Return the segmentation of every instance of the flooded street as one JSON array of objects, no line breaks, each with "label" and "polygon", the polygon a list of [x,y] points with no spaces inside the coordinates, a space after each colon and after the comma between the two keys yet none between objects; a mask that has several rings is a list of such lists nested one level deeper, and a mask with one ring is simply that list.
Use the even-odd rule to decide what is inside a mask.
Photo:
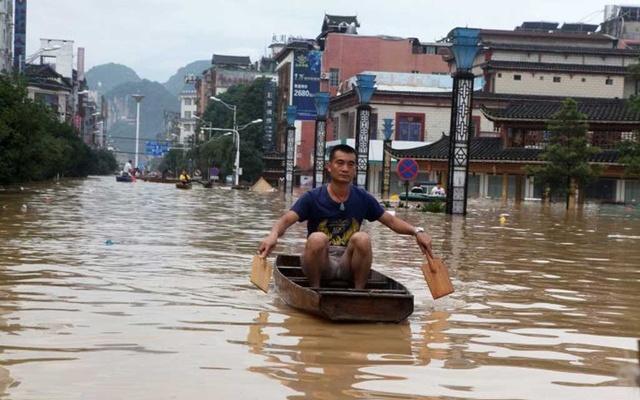
[{"label": "flooded street", "polygon": [[[272,290],[266,295],[248,282],[251,257],[273,223],[294,201],[280,193],[266,194],[197,186],[190,190],[177,190],[174,185],[142,182],[118,184],[113,177],[93,177],[88,179],[24,185],[24,190],[6,189],[0,193],[0,397],[8,399],[367,399],[529,399],[533,400],[640,399],[640,391],[634,381],[638,363],[637,340],[640,336],[640,208],[608,205],[588,205],[582,212],[566,214],[563,203],[545,210],[539,203],[526,203],[519,207],[486,200],[470,200],[467,218],[399,209],[395,214],[427,229],[434,239],[434,251],[450,268],[456,293],[433,302],[419,267],[423,260],[413,237],[397,235],[379,223],[364,225],[374,240],[374,268],[405,284],[415,296],[415,312],[402,324],[334,324],[303,314],[285,305]],[[275,253],[299,252],[304,244],[305,224],[296,224],[280,240]],[[498,220],[501,213],[510,214],[504,225]]]}]

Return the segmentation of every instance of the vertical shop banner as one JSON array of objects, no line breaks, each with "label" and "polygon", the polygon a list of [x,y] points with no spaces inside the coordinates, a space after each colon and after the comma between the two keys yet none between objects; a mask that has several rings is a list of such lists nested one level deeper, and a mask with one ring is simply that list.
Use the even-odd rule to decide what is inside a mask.
[{"label": "vertical shop banner", "polygon": [[264,102],[263,119],[263,151],[275,151],[275,117],[277,110],[277,83],[271,80],[265,83],[263,104]]},{"label": "vertical shop banner", "polygon": [[25,67],[26,41],[26,34],[27,0],[15,0],[14,35],[14,70],[19,72],[23,71]]},{"label": "vertical shop banner", "polygon": [[295,51],[294,56],[293,81],[293,89],[292,104],[297,107],[297,120],[315,120],[316,116],[316,110],[314,101],[316,93],[320,91],[321,52],[316,50],[308,51]]}]

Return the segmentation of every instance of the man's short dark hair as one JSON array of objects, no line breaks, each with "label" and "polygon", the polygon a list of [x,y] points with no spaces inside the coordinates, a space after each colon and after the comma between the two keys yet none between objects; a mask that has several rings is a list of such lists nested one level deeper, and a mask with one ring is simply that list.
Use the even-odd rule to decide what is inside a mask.
[{"label": "man's short dark hair", "polygon": [[356,150],[352,147],[346,144],[340,144],[335,146],[331,149],[329,161],[333,161],[335,157],[335,152],[340,151],[347,154],[353,154],[357,155]]}]

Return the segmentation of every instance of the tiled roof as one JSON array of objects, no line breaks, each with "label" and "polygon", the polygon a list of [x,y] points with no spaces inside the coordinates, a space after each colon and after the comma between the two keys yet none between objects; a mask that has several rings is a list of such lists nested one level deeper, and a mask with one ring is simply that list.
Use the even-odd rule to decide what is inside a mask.
[{"label": "tiled roof", "polygon": [[633,56],[638,56],[639,54],[638,50],[634,49],[620,49],[597,47],[560,46],[524,44],[483,42],[483,44],[493,50],[511,50],[515,51],[555,53],[589,54],[606,55]]},{"label": "tiled roof", "polygon": [[[640,112],[630,110],[628,101],[622,100],[613,100],[603,99],[599,101],[583,101],[577,100],[577,108],[578,112],[587,115],[587,122],[602,124],[602,123],[629,124],[640,125]],[[561,109],[562,105],[561,101],[548,101],[541,102],[515,101],[510,103],[506,108],[500,109],[494,109],[483,107],[482,112],[490,121],[545,121],[550,119],[555,113]]]},{"label": "tiled roof", "polygon": [[221,55],[213,54],[212,59],[212,64],[218,64],[239,65],[246,66],[251,65],[250,56],[237,56]]},{"label": "tiled roof", "polygon": [[[542,151],[541,149],[525,148],[504,148],[502,138],[472,138],[470,142],[469,152],[470,162],[507,162],[524,163],[539,162],[538,156]],[[441,139],[430,144],[410,149],[394,149],[392,147],[385,147],[385,151],[389,152],[394,158],[413,158],[417,160],[432,161],[439,161],[448,160],[449,156],[449,150],[450,136],[443,135]],[[614,150],[605,150],[590,160],[590,162],[599,163],[615,163],[618,158],[618,151]]]},{"label": "tiled roof", "polygon": [[593,65],[572,64],[552,63],[521,62],[493,60],[483,64],[483,68],[492,68],[506,70],[538,71],[557,72],[581,72],[615,74],[624,75],[626,72],[626,68],[619,66]]},{"label": "tiled roof", "polygon": [[529,40],[533,38],[551,39],[577,41],[585,42],[586,41],[597,43],[597,42],[612,43],[614,42],[614,38],[600,33],[589,33],[591,34],[581,33],[578,34],[569,32],[563,32],[558,30],[550,31],[520,30],[508,30],[486,29],[480,29],[480,36],[483,41],[491,41],[488,37],[522,38]]}]

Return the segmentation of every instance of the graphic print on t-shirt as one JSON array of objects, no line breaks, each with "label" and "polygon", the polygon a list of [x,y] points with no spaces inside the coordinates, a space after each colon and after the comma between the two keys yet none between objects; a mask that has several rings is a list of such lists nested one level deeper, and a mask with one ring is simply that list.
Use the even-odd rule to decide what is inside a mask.
[{"label": "graphic print on t-shirt", "polygon": [[356,219],[352,218],[353,219],[334,219],[330,221],[326,219],[323,220],[319,223],[317,231],[322,232],[328,237],[330,246],[346,246],[352,235],[360,230],[360,225]]}]

